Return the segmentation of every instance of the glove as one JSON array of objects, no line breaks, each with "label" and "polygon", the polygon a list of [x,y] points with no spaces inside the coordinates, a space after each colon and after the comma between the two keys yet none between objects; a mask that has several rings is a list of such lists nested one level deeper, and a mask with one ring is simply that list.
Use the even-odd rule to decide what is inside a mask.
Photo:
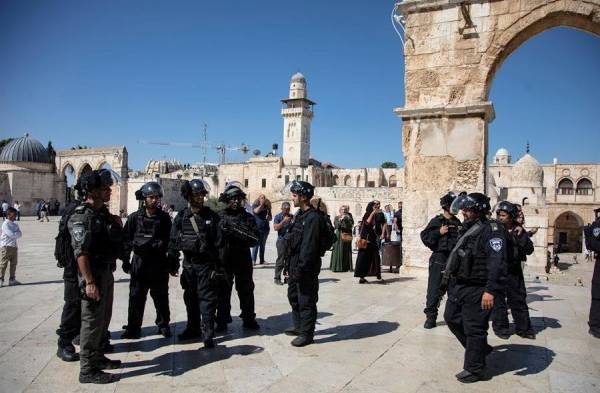
[{"label": "glove", "polygon": [[124,273],[129,274],[130,274],[131,268],[131,263],[128,261],[124,261],[122,265],[122,270],[123,268]]}]

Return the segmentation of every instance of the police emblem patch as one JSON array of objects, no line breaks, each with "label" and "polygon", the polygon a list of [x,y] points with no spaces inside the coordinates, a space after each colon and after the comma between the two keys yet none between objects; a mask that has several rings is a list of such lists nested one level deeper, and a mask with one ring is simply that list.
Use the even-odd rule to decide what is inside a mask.
[{"label": "police emblem patch", "polygon": [[499,238],[493,238],[489,240],[490,247],[495,251],[498,252],[502,249],[503,245],[503,240]]},{"label": "police emblem patch", "polygon": [[73,229],[73,237],[75,241],[80,242],[82,241],[84,236],[85,230],[84,226],[82,224],[76,223],[78,224],[74,224]]},{"label": "police emblem patch", "polygon": [[592,233],[594,237],[598,238],[599,236],[600,238],[600,227],[595,227],[597,228],[594,228]]}]

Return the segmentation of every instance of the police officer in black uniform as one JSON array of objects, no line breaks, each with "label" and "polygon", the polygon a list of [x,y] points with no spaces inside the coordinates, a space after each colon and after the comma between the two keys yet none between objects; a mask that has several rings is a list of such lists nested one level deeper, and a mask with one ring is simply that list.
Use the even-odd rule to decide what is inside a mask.
[{"label": "police officer in black uniform", "polygon": [[226,273],[226,279],[220,282],[219,303],[217,318],[217,331],[225,331],[228,323],[232,322],[230,313],[231,309],[231,294],[234,281],[239,300],[241,311],[240,317],[243,321],[243,328],[257,330],[259,326],[256,320],[254,296],[253,266],[249,248],[258,244],[259,234],[254,217],[245,210],[243,203],[247,197],[237,182],[228,184],[219,197],[219,201],[227,204],[227,207],[219,212],[222,241],[219,245],[220,253]]},{"label": "police officer in black uniform", "polygon": [[162,187],[156,182],[147,182],[135,194],[137,200],[142,201],[142,205],[139,210],[129,215],[124,227],[124,242],[127,250],[133,250],[132,262],[127,261],[123,263],[123,269],[125,273],[131,274],[129,299],[128,322],[121,337],[128,339],[136,339],[140,337],[144,311],[148,290],[153,300],[156,310],[156,318],[155,322],[158,327],[158,333],[165,337],[172,337],[169,325],[170,315],[168,295],[169,273],[177,275],[178,264],[169,265],[170,260],[166,257],[171,228],[171,220],[169,215],[160,208],[160,201],[163,195]]},{"label": "police officer in black uniform", "polygon": [[589,318],[588,324],[589,326],[589,333],[596,338],[600,338],[600,208],[594,210],[597,219],[590,225],[586,226],[584,230],[586,246],[587,249],[595,252],[595,258],[596,258],[592,280],[591,296],[592,296]]},{"label": "police officer in black uniform", "polygon": [[103,339],[108,328],[112,313],[114,281],[113,275],[117,258],[125,260],[122,244],[122,225],[120,217],[109,214],[106,204],[110,199],[113,180],[113,172],[102,168],[83,175],[81,181],[81,188],[84,193],[84,203],[77,207],[68,222],[68,228],[72,241],[73,252],[77,262],[81,280],[80,285],[82,295],[81,310],[80,353],[80,383],[110,383],[119,379],[117,375],[104,373],[102,369],[114,369],[120,367],[121,361],[111,360],[104,356]]},{"label": "police officer in black uniform", "polygon": [[[79,334],[81,326],[81,299],[79,286],[77,262],[74,257],[70,243],[70,238],[66,237],[63,239],[62,236],[68,235],[68,221],[75,209],[82,202],[76,200],[68,204],[59,224],[59,234],[57,238],[57,246],[55,250],[55,255],[59,266],[63,268],[64,292],[64,303],[62,312],[60,325],[57,330],[58,342],[57,356],[62,360],[68,362],[79,361],[79,356],[76,352],[73,341]],[[80,189],[80,184],[76,184],[76,189]],[[69,243],[70,244],[63,244],[63,240]]]},{"label": "police officer in black uniform", "polygon": [[424,324],[424,329],[430,329],[436,327],[436,322],[439,304],[438,300],[442,273],[445,267],[448,256],[457,242],[459,230],[462,224],[449,210],[450,206],[456,197],[453,192],[449,192],[440,199],[440,204],[444,212],[438,215],[432,219],[424,230],[420,234],[422,242],[433,252],[429,260],[429,271],[426,304],[424,311],[426,315],[426,320]]},{"label": "police officer in black uniform", "polygon": [[[462,209],[464,220],[461,235],[455,248],[448,259],[448,268],[454,279],[449,288],[444,317],[449,328],[465,349],[464,370],[456,375],[459,381],[465,383],[475,382],[481,379],[485,366],[485,358],[493,349],[487,343],[487,333],[490,315],[496,298],[502,296],[504,287],[506,272],[506,231],[502,225],[487,218],[490,208],[489,197],[480,193],[462,194],[457,197],[449,210],[455,215]],[[451,261],[457,261],[457,265],[451,265]]]},{"label": "police officer in black uniform", "polygon": [[507,232],[507,241],[506,245],[507,255],[507,274],[505,292],[502,296],[496,297],[492,315],[492,326],[497,337],[504,339],[508,339],[510,335],[507,306],[510,307],[515,324],[517,336],[530,339],[535,339],[535,333],[532,328],[526,299],[527,295],[521,262],[534,252],[534,246],[528,234],[523,227],[518,224],[516,220],[519,212],[513,204],[507,201],[500,201],[495,208],[498,221],[503,224]]},{"label": "police officer in black uniform", "polygon": [[288,299],[292,309],[293,326],[285,330],[285,334],[292,336],[298,336],[290,343],[294,346],[301,347],[312,343],[316,324],[318,293],[319,286],[318,277],[321,267],[321,256],[320,245],[322,228],[318,211],[310,205],[310,201],[314,194],[314,188],[310,183],[302,181],[293,181],[289,187],[294,205],[299,208],[284,238],[289,267],[287,272],[288,280]]},{"label": "police officer in black uniform", "polygon": [[178,270],[180,250],[184,254],[183,265],[180,281],[183,289],[188,321],[186,328],[178,337],[181,341],[201,337],[206,348],[214,347],[214,333],[215,313],[217,305],[217,277],[221,270],[218,252],[216,245],[220,240],[220,232],[218,228],[218,215],[208,207],[204,205],[204,200],[210,188],[203,180],[195,179],[184,182],[181,188],[181,194],[188,202],[188,207],[178,213],[173,222],[168,250],[168,254],[172,273]]}]

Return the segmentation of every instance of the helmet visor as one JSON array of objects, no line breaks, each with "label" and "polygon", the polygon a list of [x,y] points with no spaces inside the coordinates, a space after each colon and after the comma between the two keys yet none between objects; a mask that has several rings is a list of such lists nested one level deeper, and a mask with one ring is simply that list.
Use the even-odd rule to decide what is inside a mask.
[{"label": "helmet visor", "polygon": [[471,208],[475,206],[476,202],[468,195],[459,195],[459,196],[455,198],[451,205],[449,210],[452,214],[456,215],[462,210]]}]

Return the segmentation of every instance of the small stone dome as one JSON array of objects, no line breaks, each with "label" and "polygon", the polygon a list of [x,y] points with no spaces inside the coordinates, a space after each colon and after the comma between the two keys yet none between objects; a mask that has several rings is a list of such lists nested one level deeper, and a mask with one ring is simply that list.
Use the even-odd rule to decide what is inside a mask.
[{"label": "small stone dome", "polygon": [[292,82],[301,82],[305,83],[306,81],[304,75],[299,72],[298,72],[294,74],[291,79]]},{"label": "small stone dome", "polygon": [[3,148],[0,154],[0,162],[28,162],[47,163],[51,163],[49,155],[47,150],[40,142],[30,137],[28,133],[23,137],[14,139]]},{"label": "small stone dome", "polygon": [[543,186],[543,170],[540,164],[534,157],[527,153],[515,163],[512,172],[512,187],[539,187]]},{"label": "small stone dome", "polygon": [[180,162],[173,160],[169,161],[165,160],[150,160],[147,164],[145,168],[145,174],[152,174],[157,173],[162,174],[166,174],[171,173],[183,169],[183,167]]},{"label": "small stone dome", "polygon": [[508,156],[510,155],[507,149],[503,148],[499,148],[495,154],[495,156]]}]

